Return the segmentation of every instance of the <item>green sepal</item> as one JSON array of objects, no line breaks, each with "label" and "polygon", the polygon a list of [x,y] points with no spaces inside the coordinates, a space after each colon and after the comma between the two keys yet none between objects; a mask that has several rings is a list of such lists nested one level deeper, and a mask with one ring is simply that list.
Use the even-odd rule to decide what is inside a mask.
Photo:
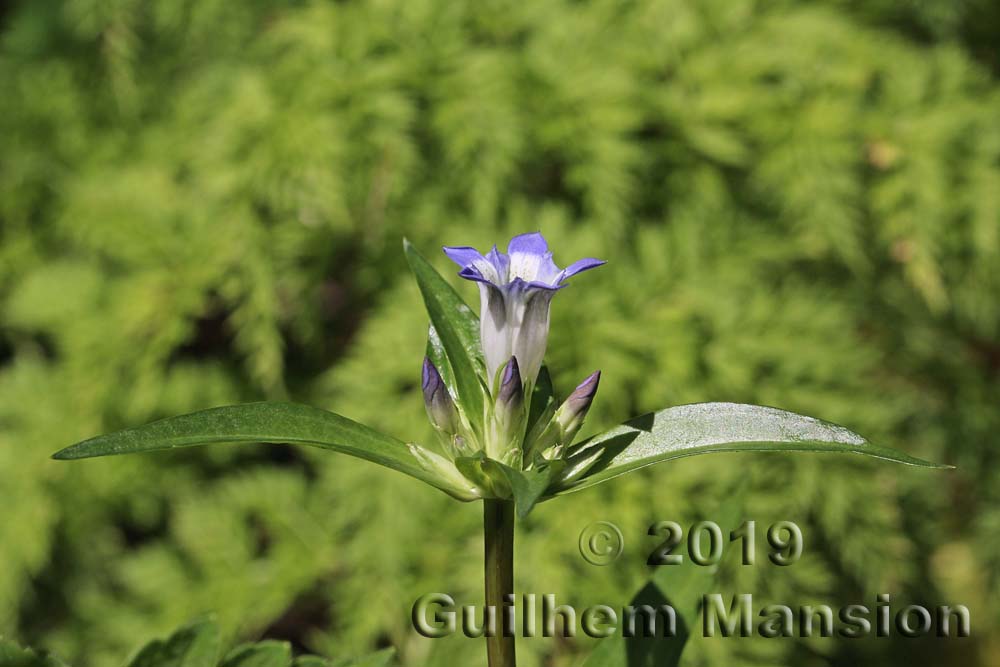
[{"label": "green sepal", "polygon": [[558,478],[565,465],[565,461],[552,461],[540,468],[529,470],[519,470],[493,460],[487,459],[484,465],[487,469],[497,471],[505,478],[514,500],[517,514],[519,519],[525,519],[537,503],[544,498],[553,481]]},{"label": "green sepal", "polygon": [[494,466],[496,462],[486,457],[484,453],[480,451],[471,456],[457,457],[454,462],[459,471],[482,492],[484,498],[509,498],[513,495],[507,477]]},{"label": "green sepal", "polygon": [[483,491],[484,498],[513,498],[519,519],[525,518],[537,503],[545,497],[554,480],[558,479],[561,472],[565,465],[564,461],[547,462],[538,469],[520,470],[487,457],[481,452],[474,456],[456,458],[455,466],[474,484]]},{"label": "green sepal", "polygon": [[467,502],[479,499],[481,495],[480,491],[458,467],[452,459],[414,443],[410,443],[406,446],[422,466],[426,470],[436,478],[441,489],[457,500]]}]

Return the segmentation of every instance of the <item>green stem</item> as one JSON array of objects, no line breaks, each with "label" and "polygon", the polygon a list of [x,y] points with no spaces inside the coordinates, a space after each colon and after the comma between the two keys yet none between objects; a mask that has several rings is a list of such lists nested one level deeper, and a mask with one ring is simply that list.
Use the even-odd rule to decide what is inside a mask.
[{"label": "green stem", "polygon": [[487,608],[494,607],[496,616],[496,631],[493,636],[487,636],[487,654],[489,667],[516,667],[515,658],[515,648],[513,632],[506,632],[504,608],[513,603],[508,603],[504,596],[514,594],[513,581],[514,503],[509,500],[485,499],[484,505],[485,571],[485,595]]}]

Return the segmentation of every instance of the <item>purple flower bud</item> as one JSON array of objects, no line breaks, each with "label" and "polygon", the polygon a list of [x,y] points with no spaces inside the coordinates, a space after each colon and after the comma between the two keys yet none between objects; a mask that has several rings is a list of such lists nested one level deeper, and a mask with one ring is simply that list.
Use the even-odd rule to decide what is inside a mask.
[{"label": "purple flower bud", "polygon": [[518,360],[512,355],[500,374],[499,387],[496,391],[496,400],[486,439],[485,451],[487,456],[506,463],[514,450],[520,451],[518,446],[523,436],[524,423],[526,416],[524,396],[524,387],[522,382]]},{"label": "purple flower bud", "polygon": [[422,370],[422,387],[425,405],[431,424],[438,430],[450,434],[456,433],[460,422],[456,407],[439,372],[430,359],[425,357]]},{"label": "purple flower bud", "polygon": [[598,389],[601,372],[596,371],[582,381],[560,407],[556,414],[557,419],[564,432],[568,432],[575,422],[576,426],[575,431],[581,425],[592,403]]},{"label": "purple flower bud", "polygon": [[516,357],[512,356],[506,366],[501,379],[500,388],[497,397],[497,402],[498,408],[514,410],[523,402],[523,386],[518,364]]},{"label": "purple flower bud", "polygon": [[537,448],[542,451],[545,458],[561,458],[563,453],[570,444],[582,425],[592,403],[598,388],[600,377],[600,371],[596,371],[579,384],[575,389],[556,411],[548,427],[538,439]]}]

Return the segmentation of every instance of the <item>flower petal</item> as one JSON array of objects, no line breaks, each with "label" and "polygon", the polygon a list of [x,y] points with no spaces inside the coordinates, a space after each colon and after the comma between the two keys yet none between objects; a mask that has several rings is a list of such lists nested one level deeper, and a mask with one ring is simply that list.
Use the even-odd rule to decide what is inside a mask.
[{"label": "flower petal", "polygon": [[509,320],[506,295],[503,290],[487,281],[483,281],[479,284],[481,299],[480,327],[481,341],[487,369],[488,382],[491,386],[497,370],[512,357],[512,337],[509,328],[510,324]]},{"label": "flower petal", "polygon": [[526,295],[522,298],[527,298],[527,293],[539,289],[554,292],[562,289],[566,285],[552,284],[546,282],[534,280],[530,282],[519,277],[515,277],[506,286],[509,293],[520,295]]},{"label": "flower petal", "polygon": [[514,236],[508,244],[508,254],[520,253],[540,256],[548,253],[548,246],[546,241],[540,232],[531,232]]},{"label": "flower petal", "polygon": [[458,274],[461,277],[469,280],[492,285],[494,283],[483,275],[481,271],[474,265],[470,265],[463,268]]},{"label": "flower petal", "polygon": [[517,324],[512,346],[513,355],[517,357],[522,379],[526,384],[533,385],[540,369],[545,351],[549,328],[549,318],[550,304],[555,290],[548,289],[532,290],[524,296],[516,314]]},{"label": "flower petal", "polygon": [[484,260],[483,256],[479,251],[474,248],[466,246],[453,247],[445,246],[442,249],[448,258],[463,268],[474,264],[475,260]]},{"label": "flower petal", "polygon": [[535,232],[515,236],[510,242],[508,248],[510,258],[509,279],[520,278],[529,282],[536,281],[553,285],[559,274],[559,270],[552,258],[552,254],[548,249],[547,243],[541,233]]},{"label": "flower petal", "polygon": [[584,258],[573,263],[564,269],[562,271],[557,282],[561,282],[566,279],[581,272],[603,265],[607,261],[591,258]]},{"label": "flower petal", "polygon": [[495,244],[490,251],[485,257],[486,261],[490,263],[496,273],[497,278],[496,285],[502,285],[508,282],[510,259],[507,254],[499,252]]},{"label": "flower petal", "polygon": [[446,246],[442,249],[450,259],[463,268],[458,275],[469,280],[490,283],[500,286],[506,282],[508,259],[497,251],[496,246],[485,256],[474,248],[466,246],[458,247],[450,247]]}]

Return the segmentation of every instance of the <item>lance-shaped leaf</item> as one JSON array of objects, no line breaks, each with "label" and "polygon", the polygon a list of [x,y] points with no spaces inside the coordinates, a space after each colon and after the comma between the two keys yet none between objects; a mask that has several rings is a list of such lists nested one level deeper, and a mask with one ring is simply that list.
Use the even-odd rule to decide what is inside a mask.
[{"label": "lance-shaped leaf", "polygon": [[577,447],[569,458],[567,471],[575,470],[575,462],[596,458],[585,474],[565,483],[557,491],[561,493],[586,488],[640,468],[671,459],[716,452],[765,451],[793,451],[858,454],[910,465],[932,468],[950,467],[916,458],[890,448],[872,444],[861,436],[843,427],[817,419],[770,407],[728,403],[703,403],[675,407],[641,416],[589,440]]},{"label": "lance-shaped leaf", "polygon": [[[460,406],[466,411],[467,416],[474,425],[481,426],[484,401],[483,377],[485,373],[480,344],[478,321],[475,315],[454,289],[408,241],[404,240],[404,250],[419,287],[433,327],[427,353],[446,379],[453,378]],[[449,364],[440,364],[442,350]]]},{"label": "lance-shaped leaf", "polygon": [[437,369],[443,380],[448,387],[455,387],[455,379],[443,344],[437,332],[431,323],[428,328],[428,338],[426,346],[425,355],[434,365]]},{"label": "lance-shaped leaf", "polygon": [[215,408],[170,418],[96,437],[68,447],[54,454],[52,458],[65,460],[152,451],[216,443],[269,443],[309,445],[358,457],[410,475],[450,494],[464,494],[465,490],[455,488],[451,482],[423,468],[406,445],[402,442],[337,414],[302,404],[270,402],[261,402]]}]

